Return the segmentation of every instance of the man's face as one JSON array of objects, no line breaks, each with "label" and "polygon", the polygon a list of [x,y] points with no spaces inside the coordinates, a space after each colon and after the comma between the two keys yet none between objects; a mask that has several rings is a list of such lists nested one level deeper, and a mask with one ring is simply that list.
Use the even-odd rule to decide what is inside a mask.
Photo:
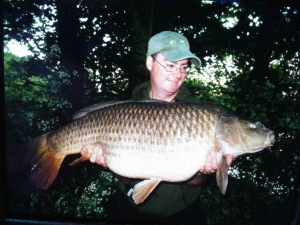
[{"label": "man's face", "polygon": [[[147,67],[150,72],[152,88],[156,89],[157,90],[165,92],[167,94],[172,94],[177,93],[180,87],[183,83],[186,77],[186,73],[182,73],[179,67],[185,66],[189,65],[188,64],[188,59],[181,60],[176,62],[171,62],[166,59],[162,54],[158,53],[155,58],[157,60],[155,60],[150,56],[148,56],[147,61]],[[174,72],[167,72],[163,66],[165,66],[168,64],[172,64],[177,67],[178,67]]]}]

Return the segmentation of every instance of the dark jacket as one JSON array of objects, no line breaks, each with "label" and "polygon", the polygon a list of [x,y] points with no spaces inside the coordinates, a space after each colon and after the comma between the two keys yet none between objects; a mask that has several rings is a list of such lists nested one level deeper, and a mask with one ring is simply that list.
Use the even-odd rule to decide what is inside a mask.
[{"label": "dark jacket", "polygon": [[[131,97],[133,100],[137,100],[150,99],[149,93],[151,88],[151,82],[149,81],[147,81],[137,86],[133,91],[131,95]],[[176,96],[174,100],[180,102],[196,102],[197,100],[193,97],[191,96],[191,92],[183,85],[182,85],[179,90],[179,92],[177,96]]]}]

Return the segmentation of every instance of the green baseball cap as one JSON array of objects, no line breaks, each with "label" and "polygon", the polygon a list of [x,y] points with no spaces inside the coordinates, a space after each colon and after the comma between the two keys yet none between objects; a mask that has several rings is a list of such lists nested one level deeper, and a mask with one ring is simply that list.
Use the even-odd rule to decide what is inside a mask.
[{"label": "green baseball cap", "polygon": [[150,39],[148,43],[148,49],[147,56],[149,56],[155,54],[159,52],[160,53],[168,60],[172,62],[180,61],[181,60],[186,59],[188,58],[195,66],[200,67],[201,63],[200,59],[190,52],[190,48],[188,40],[181,34],[175,32],[169,31],[164,31],[155,35],[151,38]]}]

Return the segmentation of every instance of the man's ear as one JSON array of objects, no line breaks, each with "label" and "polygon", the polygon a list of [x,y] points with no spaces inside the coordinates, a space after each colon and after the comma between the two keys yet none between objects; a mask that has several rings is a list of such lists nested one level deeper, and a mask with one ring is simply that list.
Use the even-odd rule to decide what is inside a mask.
[{"label": "man's ear", "polygon": [[153,63],[153,60],[152,56],[147,56],[146,61],[146,66],[149,71],[151,71]]}]

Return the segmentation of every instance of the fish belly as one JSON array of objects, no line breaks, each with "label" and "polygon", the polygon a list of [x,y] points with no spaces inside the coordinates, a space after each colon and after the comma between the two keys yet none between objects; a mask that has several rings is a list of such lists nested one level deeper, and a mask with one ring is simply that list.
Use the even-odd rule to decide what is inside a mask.
[{"label": "fish belly", "polygon": [[154,177],[159,178],[165,181],[176,182],[185,181],[194,175],[205,163],[206,157],[208,153],[212,148],[211,145],[195,143],[183,143],[163,148],[160,146],[152,146],[151,148],[137,149],[122,151],[122,149],[118,149],[119,153],[117,154],[105,154],[107,166],[115,173],[122,176],[132,178],[149,179]]}]

